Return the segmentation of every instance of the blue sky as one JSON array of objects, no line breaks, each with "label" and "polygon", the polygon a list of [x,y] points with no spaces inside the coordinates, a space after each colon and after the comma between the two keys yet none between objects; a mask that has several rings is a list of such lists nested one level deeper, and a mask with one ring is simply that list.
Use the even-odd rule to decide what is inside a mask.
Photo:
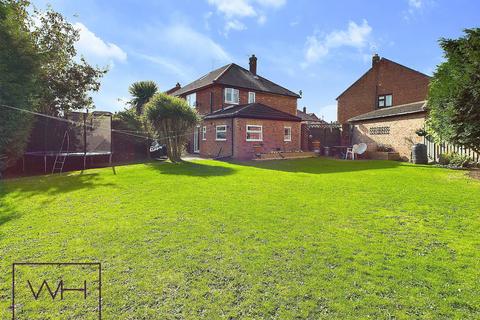
[{"label": "blue sky", "polygon": [[303,98],[299,100],[299,108],[304,106],[328,120],[336,120],[336,97],[370,67],[372,53],[377,52],[382,56],[431,75],[443,57],[436,41],[441,37],[459,37],[464,28],[479,27],[480,1],[417,0],[357,1],[326,0],[322,1],[295,0],[145,0],[141,1],[127,0],[108,1],[96,0],[73,1],[69,0],[48,1],[38,0],[33,2],[38,8],[45,8],[47,2],[80,29],[81,39],[77,46],[78,52],[94,64],[110,67],[110,71],[102,80],[102,88],[93,96],[98,110],[118,111],[124,108],[123,101],[128,100],[128,86],[133,82],[141,80],[155,80],[162,91],[169,89],[178,81],[183,85],[194,80],[214,68],[233,62],[248,68],[248,56],[254,53],[258,58],[258,73],[296,92],[302,90]]}]

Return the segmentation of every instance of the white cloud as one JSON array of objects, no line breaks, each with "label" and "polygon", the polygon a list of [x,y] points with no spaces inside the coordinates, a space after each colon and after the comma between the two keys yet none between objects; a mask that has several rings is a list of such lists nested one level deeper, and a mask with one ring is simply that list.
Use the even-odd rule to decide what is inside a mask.
[{"label": "white cloud", "polygon": [[278,8],[283,6],[286,4],[286,0],[257,0],[258,3],[263,6],[268,7]]},{"label": "white cloud", "polygon": [[315,62],[328,55],[331,50],[340,47],[352,47],[361,49],[371,42],[369,40],[372,30],[367,21],[363,20],[361,24],[350,21],[346,30],[336,30],[322,36],[317,34],[307,37],[306,43],[305,58],[304,66]]},{"label": "white cloud", "polygon": [[292,27],[296,27],[295,26],[299,25],[300,21],[296,20],[292,21],[288,24]]},{"label": "white cloud", "polygon": [[267,18],[264,14],[260,14],[257,20],[257,21],[259,25],[262,25],[266,23]]},{"label": "white cloud", "polygon": [[153,63],[159,66],[164,70],[173,75],[180,78],[183,81],[187,81],[191,80],[193,76],[191,70],[177,61],[161,56],[155,56],[138,53],[134,55]]},{"label": "white cloud", "polygon": [[218,44],[210,38],[186,25],[180,24],[168,26],[161,32],[163,40],[167,45],[179,52],[187,54],[188,56],[206,59],[213,59],[220,62],[230,61],[232,60],[229,54],[224,50],[222,46]]},{"label": "white cloud", "polygon": [[[257,17],[257,23],[262,26],[268,20],[264,11],[271,8],[274,9],[278,9],[286,4],[286,0],[208,0],[208,3],[216,7],[218,13],[224,16],[226,23],[225,28],[227,36],[228,30],[244,30],[247,28],[245,24],[238,19],[249,18]],[[240,22],[242,26],[240,29]]]},{"label": "white cloud", "polygon": [[106,60],[110,63],[114,61],[119,61],[123,62],[127,60],[127,54],[119,47],[115,43],[106,42],[100,38],[87,28],[84,24],[78,22],[73,25],[79,31],[80,35],[80,40],[76,43],[76,47],[79,53],[84,55],[95,59]]},{"label": "white cloud", "polygon": [[231,20],[226,23],[225,28],[225,32],[227,35],[230,30],[235,30],[239,31],[247,29],[246,28],[246,27],[243,23],[238,20],[234,19],[236,20]]},{"label": "white cloud", "polygon": [[216,6],[217,10],[222,13],[228,18],[237,17],[242,17],[255,16],[256,12],[251,4],[246,0],[208,0],[209,4]]},{"label": "white cloud", "polygon": [[408,0],[408,4],[410,8],[414,8],[418,9],[422,7],[422,0]]},{"label": "white cloud", "polygon": [[210,11],[203,15],[204,21],[205,29],[210,30],[210,25],[209,21],[213,14],[214,13]]},{"label": "white cloud", "polygon": [[436,4],[434,0],[407,0],[408,7],[407,9],[403,11],[403,18],[408,21],[416,15],[418,14],[422,14],[427,8],[432,6]]}]

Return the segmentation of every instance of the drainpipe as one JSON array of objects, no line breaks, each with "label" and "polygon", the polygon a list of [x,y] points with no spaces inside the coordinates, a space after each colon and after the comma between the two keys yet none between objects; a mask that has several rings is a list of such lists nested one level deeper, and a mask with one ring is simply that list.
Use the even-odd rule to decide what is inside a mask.
[{"label": "drainpipe", "polygon": [[231,156],[233,159],[234,155],[234,119],[232,116],[231,123],[231,149],[232,147]]},{"label": "drainpipe", "polygon": [[213,113],[213,107],[214,93],[212,90],[210,93],[210,113]]},{"label": "drainpipe", "polygon": [[380,68],[378,64],[380,61],[380,57],[379,59],[378,55],[375,55],[372,64],[372,68],[375,68],[375,89],[374,106],[374,110],[377,110],[378,108],[378,92],[379,76]]}]

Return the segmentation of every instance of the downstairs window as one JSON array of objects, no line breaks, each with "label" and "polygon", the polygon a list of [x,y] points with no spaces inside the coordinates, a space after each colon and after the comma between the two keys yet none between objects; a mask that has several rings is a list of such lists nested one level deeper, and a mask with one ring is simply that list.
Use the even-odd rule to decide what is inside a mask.
[{"label": "downstairs window", "polygon": [[246,141],[263,141],[263,127],[259,125],[247,125],[246,128]]}]

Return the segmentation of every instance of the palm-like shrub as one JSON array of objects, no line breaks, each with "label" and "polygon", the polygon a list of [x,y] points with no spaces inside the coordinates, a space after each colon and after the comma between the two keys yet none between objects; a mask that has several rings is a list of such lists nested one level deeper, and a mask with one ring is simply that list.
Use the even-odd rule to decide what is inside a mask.
[{"label": "palm-like shrub", "polygon": [[192,128],[194,127],[198,120],[196,112],[188,106],[185,100],[162,93],[156,93],[145,106],[144,116],[149,123],[157,138],[160,142],[166,145],[168,158],[173,162],[177,162],[181,161],[181,155],[189,136],[192,132]]},{"label": "palm-like shrub", "polygon": [[135,108],[136,111],[139,115],[143,113],[143,109],[146,103],[158,92],[158,88],[155,82],[151,81],[140,81],[132,84],[129,88],[129,92],[133,98],[129,102],[131,106]]}]

